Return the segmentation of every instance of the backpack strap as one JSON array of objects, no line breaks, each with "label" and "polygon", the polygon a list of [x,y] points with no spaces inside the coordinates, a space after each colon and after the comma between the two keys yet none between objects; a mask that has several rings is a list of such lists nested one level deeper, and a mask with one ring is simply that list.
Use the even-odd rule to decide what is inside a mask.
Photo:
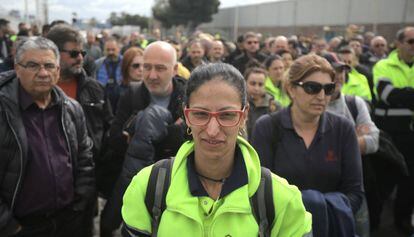
[{"label": "backpack strap", "polygon": [[166,208],[166,195],[170,185],[170,180],[172,165],[174,161],[174,157],[168,159],[164,159],[159,161],[154,164],[150,174],[147,189],[145,200],[146,207],[152,218],[151,222],[152,228],[152,235],[150,236],[156,237],[157,235],[160,218],[162,214]]},{"label": "backpack strap", "polygon": [[[166,196],[170,183],[170,178],[172,166],[174,159],[174,158],[160,160],[153,165],[149,179],[145,200],[146,207],[152,218],[152,237],[156,237],[157,235],[160,218],[166,207]],[[273,199],[273,192],[271,171],[265,167],[261,167],[261,180],[257,191],[250,199],[250,203],[253,210],[253,214],[259,226],[259,237],[270,237],[272,225],[275,218],[275,211]]]},{"label": "backpack strap", "polygon": [[256,192],[250,199],[251,206],[253,210],[253,213],[257,222],[259,226],[259,237],[270,237],[271,233],[272,225],[275,218],[275,211],[273,199],[273,192],[271,172],[270,170],[264,167],[261,167],[261,178],[259,186]]},{"label": "backpack strap", "polygon": [[356,122],[357,117],[358,115],[358,111],[356,103],[356,99],[355,96],[347,95],[345,95],[345,101],[348,108],[351,113],[352,116],[355,122]]}]

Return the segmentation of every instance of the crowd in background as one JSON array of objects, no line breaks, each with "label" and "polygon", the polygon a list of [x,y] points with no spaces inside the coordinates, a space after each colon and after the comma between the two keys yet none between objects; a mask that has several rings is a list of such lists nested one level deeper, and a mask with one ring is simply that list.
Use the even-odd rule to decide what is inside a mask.
[{"label": "crowd in background", "polygon": [[[154,30],[150,36],[134,32],[127,36],[111,35],[110,30],[103,30],[98,36],[93,32],[87,32],[85,37],[62,21],[57,21],[40,29],[21,22],[17,31],[10,29],[8,20],[0,19],[0,73],[15,69],[16,47],[28,37],[41,36],[49,39],[55,43],[61,53],[60,80],[57,85],[70,97],[80,102],[85,114],[88,133],[92,139],[97,195],[108,200],[101,214],[101,236],[110,236],[121,224],[122,196],[135,173],[158,160],[173,156],[186,137],[181,108],[184,95],[184,89],[192,71],[201,65],[216,63],[228,63],[238,69],[246,81],[249,109],[249,115],[243,135],[258,151],[261,161],[273,171],[303,189],[318,190],[323,193],[331,190],[331,185],[349,198],[351,214],[355,220],[355,230],[361,236],[369,236],[369,232],[380,228],[382,207],[397,185],[394,209],[394,223],[404,234],[414,234],[414,228],[410,222],[414,204],[414,153],[412,147],[414,141],[414,28],[408,26],[396,33],[396,39],[387,39],[372,32],[361,32],[357,25],[348,25],[345,34],[328,39],[318,36],[307,37],[303,35],[263,37],[259,32],[246,32],[234,42],[198,30],[186,39],[172,36],[161,36],[159,30]],[[357,156],[359,160],[346,163],[350,167],[300,167],[302,171],[292,170],[291,160],[279,158],[294,153],[298,156],[311,157],[320,154],[312,148],[314,134],[320,134],[316,129],[308,142],[305,127],[300,131],[294,126],[306,147],[301,154],[298,150],[302,141],[295,147],[283,147],[283,141],[275,154],[271,147],[274,141],[271,134],[266,135],[272,120],[263,117],[279,110],[284,139],[290,139],[290,146],[296,142],[295,137],[284,124],[282,115],[291,113],[292,123],[307,115],[306,108],[314,106],[304,102],[306,96],[294,91],[292,85],[303,88],[307,95],[314,95],[322,91],[330,98],[326,105],[327,110],[344,116],[350,121],[354,130],[347,133],[348,123],[324,114],[324,118],[334,124],[332,129],[341,131],[331,136],[331,142],[339,136],[352,136],[356,137],[337,141],[344,144],[334,144],[341,159],[348,159],[349,154]],[[151,56],[144,57],[144,50],[152,43],[159,40],[167,42],[176,50],[177,66],[173,75],[162,75],[165,69],[160,65],[146,65]],[[152,66],[159,77],[172,78],[173,88],[168,98],[153,91],[150,84],[144,84],[145,77],[151,78],[152,70]],[[330,67],[334,75],[325,80],[307,84],[308,68],[302,72],[296,71],[299,63],[304,67]],[[323,173],[332,168],[340,178],[334,180],[324,180],[328,176]],[[318,55],[329,63],[320,62],[312,56]],[[308,169],[321,173],[306,173]],[[386,148],[384,141],[393,143]],[[267,162],[273,159],[281,163]],[[301,194],[313,197],[313,193]],[[155,115],[162,120],[153,119]]]}]

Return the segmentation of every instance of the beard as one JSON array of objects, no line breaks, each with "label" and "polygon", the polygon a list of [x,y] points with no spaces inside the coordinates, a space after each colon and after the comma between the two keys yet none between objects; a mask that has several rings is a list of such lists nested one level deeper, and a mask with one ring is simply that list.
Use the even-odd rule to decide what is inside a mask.
[{"label": "beard", "polygon": [[82,62],[80,67],[78,67],[75,65],[65,65],[65,67],[62,67],[61,72],[63,75],[70,76],[76,76],[82,74],[83,64]]}]

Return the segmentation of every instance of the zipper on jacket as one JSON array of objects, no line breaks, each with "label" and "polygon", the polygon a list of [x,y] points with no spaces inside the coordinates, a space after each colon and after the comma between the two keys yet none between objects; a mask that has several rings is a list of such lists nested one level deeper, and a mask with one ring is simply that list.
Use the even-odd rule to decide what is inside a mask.
[{"label": "zipper on jacket", "polygon": [[[72,165],[72,169],[74,170],[74,163],[72,155],[71,145],[67,134],[66,127],[64,121],[64,116],[65,104],[69,103],[69,102],[65,100],[62,104],[61,111],[61,121],[63,130],[68,147],[69,154]],[[75,180],[75,175],[73,177]]]},{"label": "zipper on jacket", "polygon": [[16,186],[13,196],[10,209],[13,210],[15,202],[15,200],[20,183],[22,177],[23,167],[23,150],[19,140],[16,132],[10,122],[9,116],[8,116],[7,112],[5,113],[7,122],[11,129],[13,133],[16,138],[17,143],[20,151],[20,168],[19,177]]}]

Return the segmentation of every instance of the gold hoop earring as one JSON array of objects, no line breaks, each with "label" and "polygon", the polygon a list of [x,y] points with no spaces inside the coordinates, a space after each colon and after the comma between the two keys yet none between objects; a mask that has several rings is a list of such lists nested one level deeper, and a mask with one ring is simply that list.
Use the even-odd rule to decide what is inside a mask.
[{"label": "gold hoop earring", "polygon": [[187,131],[186,129],[187,135],[192,135],[192,131],[190,127],[187,127]]}]

